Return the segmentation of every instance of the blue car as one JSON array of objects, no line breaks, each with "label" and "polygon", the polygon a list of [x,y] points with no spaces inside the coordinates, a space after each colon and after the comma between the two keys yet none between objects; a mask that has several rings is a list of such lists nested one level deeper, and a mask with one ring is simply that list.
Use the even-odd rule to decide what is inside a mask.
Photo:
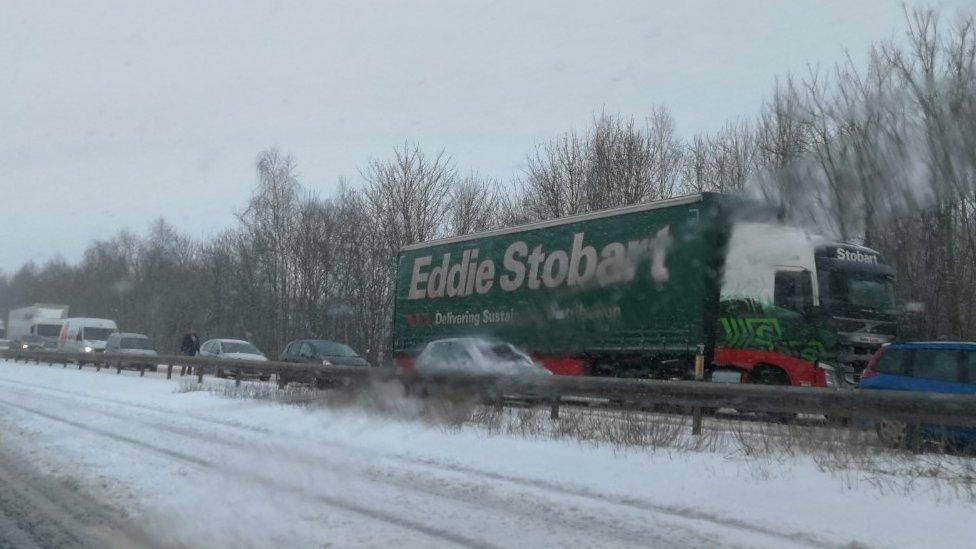
[{"label": "blue car", "polygon": [[[862,373],[858,388],[869,390],[891,390],[965,394],[976,394],[976,343],[952,342],[920,342],[916,343],[895,343],[884,346],[876,353]],[[976,443],[976,428],[946,426],[924,423],[921,427],[921,438],[928,440],[940,440],[952,443]],[[906,423],[886,420],[876,422],[878,435],[882,442],[897,446],[903,446],[907,440]]]}]

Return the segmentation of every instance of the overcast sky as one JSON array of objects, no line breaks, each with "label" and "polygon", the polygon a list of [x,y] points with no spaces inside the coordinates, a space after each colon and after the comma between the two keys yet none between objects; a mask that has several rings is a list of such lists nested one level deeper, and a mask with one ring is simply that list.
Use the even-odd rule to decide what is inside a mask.
[{"label": "overcast sky", "polygon": [[[153,218],[162,216],[193,237],[208,237],[231,225],[255,182],[253,160],[260,150],[273,144],[297,157],[302,183],[326,195],[341,176],[359,184],[359,167],[408,139],[431,151],[446,147],[460,168],[509,181],[519,173],[534,144],[564,131],[585,126],[599,110],[643,117],[656,103],[669,106],[683,135],[713,130],[732,118],[753,119],[778,74],[805,71],[808,64],[829,65],[843,58],[845,47],[860,60],[871,42],[900,36],[904,28],[901,0],[730,1],[537,1],[309,2],[48,2],[0,0],[0,271],[11,272],[28,260],[42,262],[59,255],[75,261],[90,240],[109,237],[125,227],[142,233]],[[949,14],[973,5],[973,0],[936,1]]]}]

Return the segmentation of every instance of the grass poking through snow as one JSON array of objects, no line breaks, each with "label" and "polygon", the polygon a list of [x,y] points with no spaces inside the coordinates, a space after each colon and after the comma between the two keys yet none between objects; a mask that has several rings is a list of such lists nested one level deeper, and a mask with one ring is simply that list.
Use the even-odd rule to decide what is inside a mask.
[{"label": "grass poking through snow", "polygon": [[475,428],[489,435],[503,435],[545,440],[562,440],[583,444],[607,446],[620,451],[644,450],[675,452],[710,452],[723,454],[761,481],[783,474],[783,464],[796,459],[810,459],[821,471],[841,480],[849,490],[868,488],[884,493],[935,492],[937,496],[976,502],[976,459],[971,455],[951,455],[940,452],[916,454],[882,446],[872,431],[860,428],[838,428],[820,424],[784,424],[739,417],[707,416],[702,436],[692,436],[690,416],[654,413],[628,409],[611,409],[563,406],[558,419],[550,418],[548,407],[504,407],[482,404],[478,399],[455,395],[444,398],[420,398],[408,395],[398,382],[373,383],[346,390],[319,390],[295,383],[283,389],[269,382],[243,381],[238,387],[233,381],[208,378],[199,384],[194,376],[178,380],[177,392],[204,391],[223,398],[257,399],[280,403],[370,414],[393,419],[425,422],[449,431]]}]

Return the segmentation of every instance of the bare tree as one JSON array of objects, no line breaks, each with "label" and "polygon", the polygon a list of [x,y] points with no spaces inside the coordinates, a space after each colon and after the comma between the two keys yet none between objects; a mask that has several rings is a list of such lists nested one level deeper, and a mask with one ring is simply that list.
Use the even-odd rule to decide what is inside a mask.
[{"label": "bare tree", "polygon": [[366,183],[364,197],[368,213],[379,226],[392,253],[405,245],[432,239],[443,233],[447,203],[451,189],[457,181],[457,171],[450,156],[443,150],[430,157],[419,148],[405,143],[401,149],[394,149],[394,158],[390,160],[373,160],[362,173]]},{"label": "bare tree", "polygon": [[666,109],[658,106],[647,120],[646,127],[641,127],[633,120],[604,114],[594,120],[592,128],[583,136],[570,132],[539,146],[534,155],[529,157],[525,176],[522,182],[522,198],[517,208],[531,219],[547,219],[673,196],[681,167],[682,146],[676,135],[672,117]]},{"label": "bare tree", "polygon": [[523,203],[526,210],[534,219],[551,219],[588,211],[589,207],[588,203],[589,191],[587,187],[588,156],[584,140],[573,133],[567,133],[543,145],[538,146],[534,154],[529,157],[523,182]]},{"label": "bare tree", "polygon": [[699,134],[692,138],[684,154],[681,179],[682,188],[685,192],[698,193],[712,190],[716,179],[712,157],[712,145],[707,135]]},{"label": "bare tree", "polygon": [[283,155],[276,149],[272,148],[261,152],[256,163],[258,183],[246,209],[239,215],[239,219],[250,236],[259,271],[270,292],[267,314],[272,331],[271,338],[263,343],[274,353],[286,340],[290,332],[291,308],[294,290],[292,286],[293,269],[290,252],[290,240],[296,234],[294,229],[300,186],[297,179],[297,168],[294,158],[289,155]]},{"label": "bare tree", "polygon": [[785,81],[777,80],[771,99],[763,105],[756,133],[756,144],[757,164],[763,169],[778,171],[786,168],[805,154],[809,146],[808,128],[803,119],[803,101],[792,77],[788,77]]},{"label": "bare tree", "polygon": [[712,192],[733,193],[741,191],[756,171],[756,153],[755,138],[747,124],[741,123],[728,123],[713,136],[699,135],[693,138],[684,154],[684,161],[681,173],[682,187],[686,192]]},{"label": "bare tree", "polygon": [[648,195],[627,203],[634,203],[641,200],[654,200],[668,198],[674,196],[681,174],[683,164],[684,144],[678,136],[675,127],[675,123],[670,111],[662,106],[658,106],[653,110],[648,122],[647,136],[651,162],[650,172],[651,188]]},{"label": "bare tree", "polygon": [[456,181],[450,192],[447,205],[447,233],[453,235],[463,235],[486,230],[500,225],[499,212],[501,208],[497,182],[482,179],[474,175]]}]

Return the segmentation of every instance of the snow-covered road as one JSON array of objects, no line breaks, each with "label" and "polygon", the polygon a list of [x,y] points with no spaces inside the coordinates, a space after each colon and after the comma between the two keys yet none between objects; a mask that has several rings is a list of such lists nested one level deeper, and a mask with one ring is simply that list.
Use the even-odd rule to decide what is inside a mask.
[{"label": "snow-covered road", "polygon": [[885,546],[922,546],[938,531],[942,546],[967,546],[975,532],[972,507],[958,502],[940,505],[936,499],[845,488],[843,482],[818,472],[812,463],[775,464],[774,470],[755,468],[734,457],[706,453],[622,452],[569,442],[490,436],[475,428],[451,431],[413,421],[398,421],[349,410],[305,409],[262,402],[215,397],[203,392],[179,393],[176,381],[0,362],[0,426],[4,449],[32,463],[40,475],[72,480],[79,493],[110,507],[160,546],[227,547],[413,546],[524,547],[575,545],[589,547],[654,546],[837,546],[855,542]]}]

